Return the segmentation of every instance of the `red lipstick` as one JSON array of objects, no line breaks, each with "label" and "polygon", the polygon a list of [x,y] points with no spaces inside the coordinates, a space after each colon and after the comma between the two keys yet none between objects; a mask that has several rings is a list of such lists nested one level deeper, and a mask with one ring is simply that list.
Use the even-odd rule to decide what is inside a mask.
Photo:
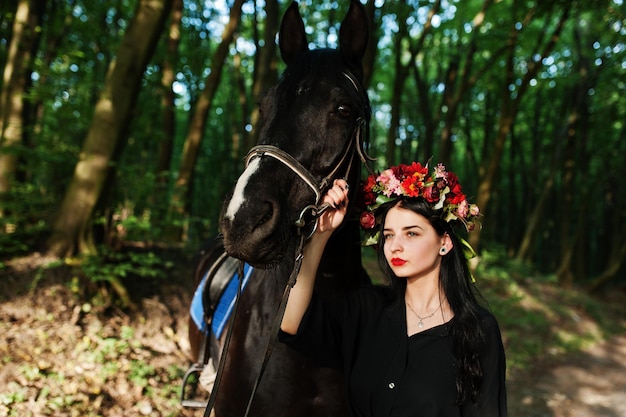
[{"label": "red lipstick", "polygon": [[391,262],[392,265],[397,266],[401,266],[405,264],[406,262],[406,261],[400,258],[392,258],[390,262]]}]

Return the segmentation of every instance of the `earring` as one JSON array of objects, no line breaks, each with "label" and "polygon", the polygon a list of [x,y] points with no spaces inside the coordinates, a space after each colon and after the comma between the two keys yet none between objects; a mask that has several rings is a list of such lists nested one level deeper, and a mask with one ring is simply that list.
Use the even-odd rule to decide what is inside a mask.
[{"label": "earring", "polygon": [[440,250],[440,252],[442,255],[446,253],[446,248],[444,247],[443,246]]}]

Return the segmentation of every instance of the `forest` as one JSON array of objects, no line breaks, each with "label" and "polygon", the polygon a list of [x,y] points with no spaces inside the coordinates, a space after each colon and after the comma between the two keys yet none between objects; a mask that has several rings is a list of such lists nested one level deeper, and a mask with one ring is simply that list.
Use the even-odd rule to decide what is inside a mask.
[{"label": "forest", "polygon": [[[2,257],[37,249],[65,257],[95,254],[132,240],[194,247],[217,233],[216,223],[224,196],[242,170],[243,156],[255,142],[258,99],[281,73],[274,37],[284,5],[277,2],[175,2],[120,1],[113,7],[107,2],[55,1],[43,2],[3,1],[0,57],[3,70],[0,115],[0,216]],[[626,68],[622,1],[486,1],[434,1],[368,2],[372,31],[364,64],[373,117],[368,153],[376,158],[376,168],[432,159],[453,167],[484,214],[483,227],[469,237],[475,247],[494,250],[557,276],[562,285],[582,284],[592,290],[623,283],[626,236],[623,165],[626,100],[623,96]],[[312,34],[312,47],[335,47],[337,24],[349,2],[301,2],[301,11]]]},{"label": "forest", "polygon": [[[70,283],[110,296],[123,309],[134,301],[132,278],[161,282],[164,266],[171,267],[178,260],[165,252],[195,254],[204,242],[219,235],[218,220],[224,199],[244,167],[244,157],[257,140],[260,117],[257,104],[285,69],[275,42],[281,17],[291,2],[267,1],[119,0],[114,2],[77,0],[5,0],[0,5],[0,270],[7,272],[11,260],[35,253],[55,259],[38,271],[70,266],[87,278]],[[626,9],[623,0],[366,0],[370,33],[363,65],[372,114],[367,150],[375,170],[410,161],[441,162],[463,179],[464,193],[481,208],[482,226],[469,234],[469,241],[479,254],[475,261],[516,267],[529,277],[541,276],[563,292],[576,288],[589,295],[624,294],[626,287],[626,190],[624,157],[626,150]],[[337,48],[338,28],[350,1],[298,1],[312,48]],[[173,274],[180,281],[191,281],[191,275]],[[36,273],[29,285],[42,277]]]}]

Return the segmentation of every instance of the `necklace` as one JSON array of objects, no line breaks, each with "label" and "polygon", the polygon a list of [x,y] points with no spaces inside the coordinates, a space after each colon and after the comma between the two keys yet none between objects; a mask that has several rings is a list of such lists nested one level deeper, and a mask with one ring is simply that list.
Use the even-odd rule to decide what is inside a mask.
[{"label": "necklace", "polygon": [[409,303],[406,303],[409,308],[418,319],[419,320],[418,325],[419,328],[423,328],[424,326],[423,320],[433,317],[436,312],[441,308],[441,304],[430,314],[421,318],[413,309]]}]

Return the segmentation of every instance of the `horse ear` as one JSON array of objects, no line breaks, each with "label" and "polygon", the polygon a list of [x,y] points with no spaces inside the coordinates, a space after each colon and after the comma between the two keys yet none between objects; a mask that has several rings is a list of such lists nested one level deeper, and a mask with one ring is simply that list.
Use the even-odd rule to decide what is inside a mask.
[{"label": "horse ear", "polygon": [[288,65],[292,63],[299,54],[308,50],[308,42],[306,36],[304,24],[298,8],[298,4],[295,0],[288,8],[283,17],[279,33],[279,47],[283,61]]},{"label": "horse ear", "polygon": [[365,8],[358,0],[352,0],[349,9],[344,19],[341,24],[339,35],[339,48],[347,64],[354,70],[362,71],[362,66],[361,62],[367,46],[369,33],[368,26],[368,20]]}]

